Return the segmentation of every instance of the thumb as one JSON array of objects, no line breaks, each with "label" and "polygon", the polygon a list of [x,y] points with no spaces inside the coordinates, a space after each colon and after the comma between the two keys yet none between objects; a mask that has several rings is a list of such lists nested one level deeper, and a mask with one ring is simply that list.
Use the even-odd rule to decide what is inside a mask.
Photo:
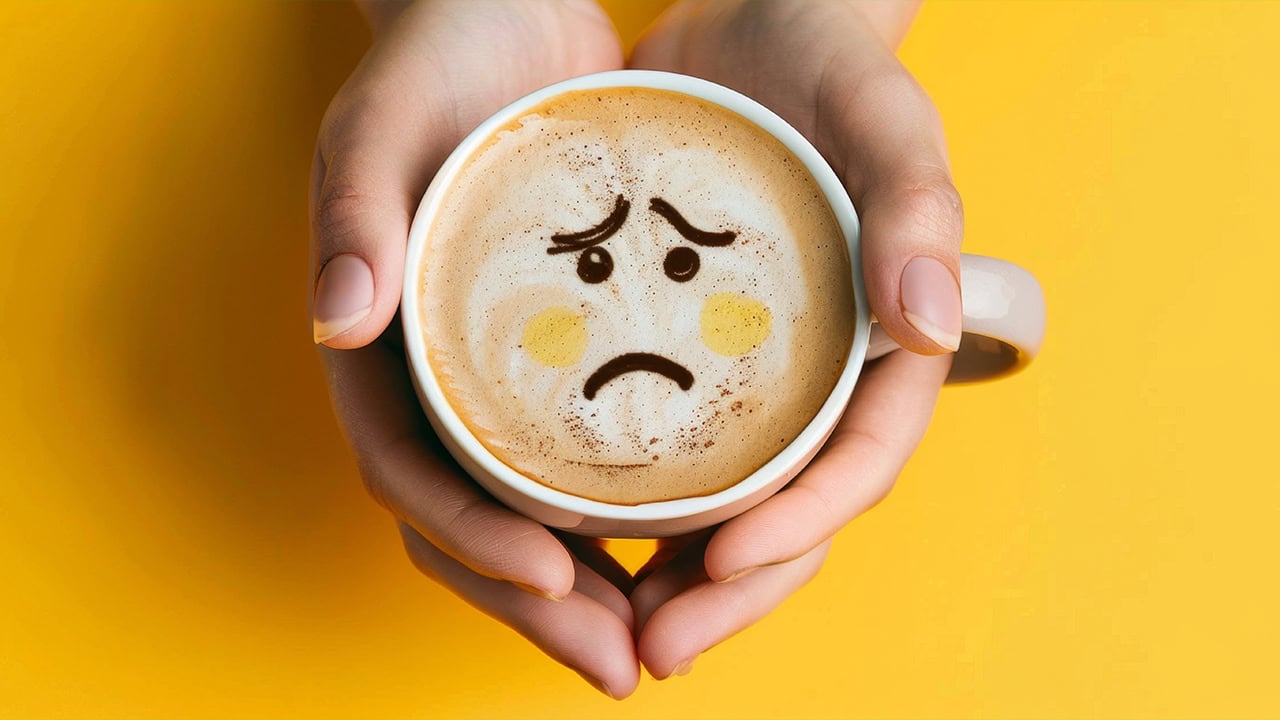
[{"label": "thumb", "polygon": [[862,254],[870,304],[879,322],[899,345],[915,352],[929,355],[958,350],[962,329],[962,308],[958,265],[963,223],[959,194],[943,172],[929,172],[922,175],[908,174],[899,181],[887,183],[864,195],[864,239]]},{"label": "thumb", "polygon": [[871,308],[881,325],[898,344],[917,353],[934,354],[957,350],[960,341],[962,316],[959,280],[959,250],[964,227],[960,197],[951,180],[941,123],[936,110],[926,94],[895,59],[867,70],[856,82],[845,86],[834,107],[844,109],[829,118],[835,157],[843,161],[845,180],[862,217],[862,256]]},{"label": "thumb", "polygon": [[314,297],[312,307],[314,341],[332,348],[349,349],[365,346],[384,332],[395,315],[401,293],[405,250],[415,199],[412,189],[421,183],[410,178],[421,174],[400,166],[404,154],[388,147],[376,147],[378,140],[338,144],[327,157],[318,152],[314,173],[312,212]]}]

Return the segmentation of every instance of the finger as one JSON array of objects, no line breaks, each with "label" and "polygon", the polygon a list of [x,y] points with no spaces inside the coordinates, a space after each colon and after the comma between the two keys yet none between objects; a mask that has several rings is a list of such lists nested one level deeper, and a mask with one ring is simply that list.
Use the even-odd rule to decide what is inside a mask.
[{"label": "finger", "polygon": [[433,546],[411,528],[401,523],[401,530],[406,548],[416,567],[473,606],[515,630],[556,661],[574,670],[603,693],[618,700],[630,695],[639,683],[639,670],[628,621],[614,612],[616,597],[607,604],[597,601],[598,593],[607,588],[620,595],[608,582],[582,567],[579,586],[561,602],[554,602],[523,593],[507,584],[477,575]]},{"label": "finger", "polygon": [[831,63],[819,100],[818,137],[821,151],[834,163],[862,216],[862,257],[871,309],[889,334],[903,347],[918,353],[933,354],[957,350],[961,333],[961,297],[959,283],[959,252],[963,231],[963,212],[959,195],[952,182],[941,121],[931,100],[901,64],[887,51],[868,61],[859,56],[851,72],[845,63]]},{"label": "finger", "polygon": [[941,384],[950,368],[949,357],[923,357],[899,351],[866,368],[846,413],[819,455],[790,485],[761,504],[724,524],[709,542],[705,559],[708,575],[719,583],[737,579],[755,570],[798,558],[828,539],[849,522],[885,498],[928,426]]},{"label": "finger", "polygon": [[668,544],[665,549],[661,545],[655,555],[667,557],[660,564],[656,564],[643,580],[639,580],[629,599],[635,614],[635,626],[637,633],[641,632],[653,613],[671,599],[697,584],[709,581],[704,569],[703,559],[710,533],[698,533],[685,545]]},{"label": "finger", "polygon": [[[414,210],[447,152],[461,139],[462,132],[456,116],[425,99],[418,88],[403,88],[403,96],[388,100],[386,89],[373,96],[360,95],[361,102],[337,101],[327,113],[317,149],[311,211],[312,254],[315,282],[312,322],[316,342],[339,348],[362,347],[384,332],[399,305],[404,269],[404,254]],[[361,82],[362,73],[357,72],[349,82]]]},{"label": "finger", "polygon": [[336,348],[356,348],[372,342],[387,327],[399,303],[405,250],[412,214],[445,150],[459,139],[456,125],[448,115],[397,103],[378,103],[376,119],[369,111],[349,110],[340,104],[329,112],[322,134],[315,161],[311,210],[315,291],[313,303],[314,341]]},{"label": "finger", "polygon": [[439,444],[418,407],[402,356],[382,342],[354,351],[323,350],[334,408],[356,453],[362,477],[374,498],[440,549],[480,575],[505,580],[544,595],[561,598],[569,593],[574,584],[574,565],[568,552],[546,528],[497,504],[468,479]]},{"label": "finger", "polygon": [[708,649],[760,620],[816,575],[829,550],[829,540],[795,561],[766,569],[734,583],[724,584],[705,582],[695,584],[656,609],[640,631],[637,646],[640,661],[655,678],[663,679],[675,674],[687,674],[696,658]]},{"label": "finger", "polygon": [[596,571],[590,563],[575,555],[575,584],[572,592],[584,595],[610,610],[624,623],[629,633],[634,632],[634,610],[626,594],[610,579]]}]

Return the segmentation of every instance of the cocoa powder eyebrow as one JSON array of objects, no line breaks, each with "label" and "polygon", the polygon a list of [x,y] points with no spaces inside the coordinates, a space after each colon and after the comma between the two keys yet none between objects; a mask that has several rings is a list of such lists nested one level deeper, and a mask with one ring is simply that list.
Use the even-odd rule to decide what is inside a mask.
[{"label": "cocoa powder eyebrow", "polygon": [[629,212],[630,203],[619,193],[612,213],[603,221],[594,227],[584,231],[573,233],[563,233],[552,235],[551,239],[555,246],[548,248],[547,253],[552,255],[580,250],[587,248],[605,241],[619,230],[625,221]]},{"label": "cocoa powder eyebrow", "polygon": [[669,203],[663,199],[655,197],[651,199],[649,209],[659,214],[671,224],[678,233],[691,242],[702,246],[719,247],[726,246],[733,242],[737,234],[731,231],[717,232],[712,232],[699,229],[693,226]]}]

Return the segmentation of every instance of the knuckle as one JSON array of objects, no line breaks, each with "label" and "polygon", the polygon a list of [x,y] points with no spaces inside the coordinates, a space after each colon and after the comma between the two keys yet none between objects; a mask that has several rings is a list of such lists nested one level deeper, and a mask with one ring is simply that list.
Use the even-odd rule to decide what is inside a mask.
[{"label": "knuckle", "polygon": [[397,469],[405,465],[404,455],[413,452],[411,438],[403,438],[387,441],[381,441],[358,428],[347,428],[350,442],[355,451],[355,461],[360,478],[367,493],[377,504],[403,520],[409,515],[402,506],[406,503],[404,485],[396,480]]},{"label": "knuckle", "polygon": [[489,518],[475,517],[470,520],[465,536],[458,537],[455,545],[451,545],[457,557],[466,559],[466,563],[479,573],[492,578],[507,579],[524,577],[529,574],[531,565],[543,563],[531,554],[531,549],[540,545],[530,545],[530,540],[534,540],[533,533],[508,533],[506,528],[496,527]]},{"label": "knuckle", "polygon": [[522,530],[508,527],[486,528],[486,531],[473,536],[468,546],[475,556],[483,560],[499,575],[505,576],[519,572],[525,564],[522,560],[526,549],[530,544],[539,540],[542,533],[542,529],[530,528]]},{"label": "knuckle", "polygon": [[863,79],[865,84],[864,91],[870,97],[891,99],[898,103],[909,101],[914,104],[926,99],[923,89],[910,73],[895,59],[889,59],[869,68]]},{"label": "knuckle", "polygon": [[[812,522],[811,527],[820,531],[842,527],[847,521],[824,493],[814,488],[804,485],[797,485],[792,489],[802,493],[808,510],[806,514]],[[794,552],[791,556],[796,557],[804,554],[811,547],[805,547],[799,552]]]},{"label": "knuckle", "polygon": [[520,592],[515,596],[518,600],[500,620],[545,652],[556,662],[568,665],[568,659],[554,640],[563,633],[558,632],[558,607],[553,607],[555,603],[539,602],[531,595],[523,597],[526,593]]},{"label": "knuckle", "polygon": [[944,168],[922,167],[913,171],[911,178],[900,191],[901,205],[905,218],[931,239],[950,245],[958,246],[963,233],[964,215],[962,200]]},{"label": "knuckle", "polygon": [[444,579],[437,567],[439,556],[439,551],[409,526],[402,522],[398,524],[406,553],[412,565],[421,573],[428,578],[436,582],[443,583]]},{"label": "knuckle", "polygon": [[901,440],[884,434],[880,431],[854,428],[851,432],[850,438],[858,447],[861,455],[884,458],[884,469],[859,476],[851,477],[850,481],[861,484],[867,500],[860,504],[864,506],[857,514],[880,502],[889,495],[896,486],[900,474],[915,446],[904,447]]},{"label": "knuckle", "polygon": [[484,569],[484,574],[501,575],[507,569],[501,561],[504,554],[503,549],[496,548],[490,543],[489,524],[475,501],[460,503],[460,509],[444,520],[438,529],[442,542],[448,545],[459,556],[470,559],[470,564]]},{"label": "knuckle", "polygon": [[381,507],[388,510],[392,509],[386,493],[386,485],[383,475],[375,463],[361,456],[357,461],[358,473],[367,494]]},{"label": "knuckle", "polygon": [[899,123],[907,120],[911,126],[922,125],[924,129],[932,131],[941,128],[940,115],[925,90],[908,70],[895,58],[890,57],[864,66],[847,88],[849,100],[855,100],[864,110],[868,106],[891,109],[891,113],[880,116],[880,121]]},{"label": "knuckle", "polygon": [[819,573],[825,563],[831,544],[829,540],[811,551],[805,559],[808,560],[799,579],[799,585],[802,586],[807,584],[813,580]]},{"label": "knuckle", "polygon": [[521,570],[521,550],[531,533],[515,532],[503,523],[503,518],[491,511],[495,508],[481,496],[446,496],[434,498],[435,507],[432,532],[453,556],[467,559],[467,564],[491,577],[506,577]]},{"label": "knuckle", "polygon": [[328,244],[341,244],[360,234],[367,224],[376,206],[373,197],[363,191],[358,183],[348,178],[337,176],[332,172],[321,187],[315,206],[313,222],[317,236]]}]

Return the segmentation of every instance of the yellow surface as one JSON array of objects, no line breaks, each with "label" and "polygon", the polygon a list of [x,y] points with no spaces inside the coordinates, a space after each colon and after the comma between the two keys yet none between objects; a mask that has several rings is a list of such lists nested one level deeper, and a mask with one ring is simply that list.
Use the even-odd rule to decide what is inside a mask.
[{"label": "yellow surface", "polygon": [[[1280,307],[1278,44],[1280,4],[939,3],[924,10],[902,54],[941,106],[968,218],[967,249],[1015,259],[1040,274],[1048,294],[1050,333],[1042,358],[1024,374],[997,385],[946,390],[929,435],[888,501],[842,533],[821,576],[765,621],[702,657],[689,677],[643,684],[633,699],[614,705],[508,631],[414,573],[387,516],[363,495],[325,399],[308,329],[305,184],[319,114],[368,40],[353,11],[340,3],[0,3],[0,488],[0,716],[7,718],[446,717],[615,718],[718,717],[1280,717],[1277,432]],[[633,32],[657,4],[628,5]]]}]

